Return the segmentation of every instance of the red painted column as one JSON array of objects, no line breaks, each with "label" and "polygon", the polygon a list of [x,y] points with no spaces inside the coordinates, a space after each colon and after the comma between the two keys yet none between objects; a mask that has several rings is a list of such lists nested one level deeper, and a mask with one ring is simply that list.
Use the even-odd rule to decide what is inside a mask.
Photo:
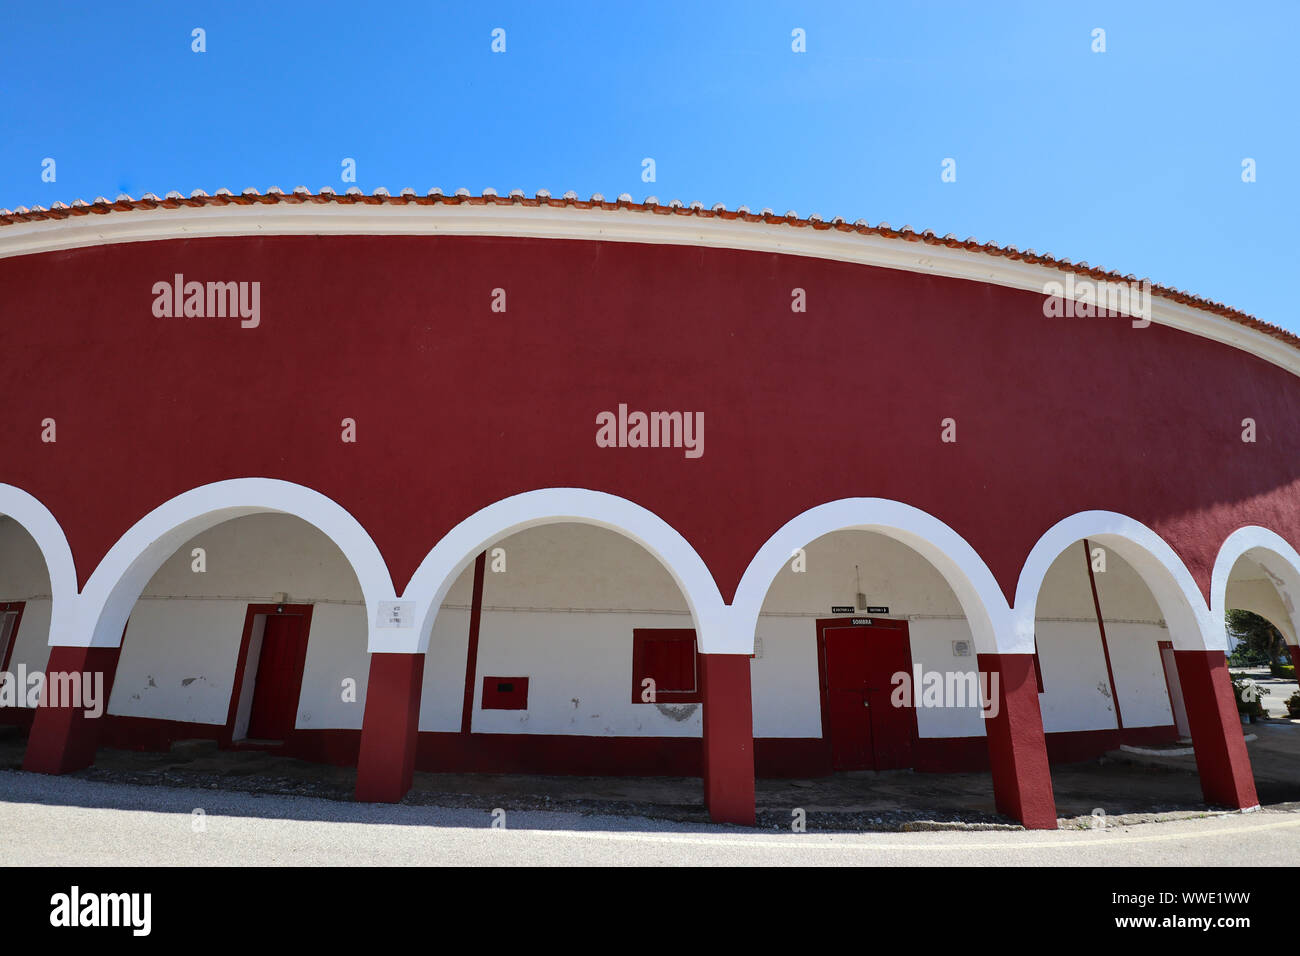
[{"label": "red painted column", "polygon": [[[61,774],[88,767],[94,761],[121,648],[56,646],[51,649],[45,672],[46,682],[29,737],[23,764],[23,770],[51,774]],[[75,708],[67,700],[55,701],[62,706],[47,706],[51,699],[51,678],[61,674],[91,675],[92,687],[102,681],[101,699],[97,703],[98,717],[87,716],[84,698]],[[79,677],[84,689],[85,677]]]},{"label": "red painted column", "polygon": [[713,821],[751,826],[756,823],[750,656],[734,654],[700,654],[699,658],[703,697],[703,775],[706,806]]},{"label": "red painted column", "polygon": [[1300,674],[1300,645],[1288,645],[1289,650],[1292,661],[1297,670],[1298,674]]},{"label": "red painted column", "polygon": [[1251,767],[1223,651],[1176,650],[1174,654],[1204,797],[1208,804],[1239,809],[1249,809],[1259,805]]},{"label": "red painted column", "polygon": [[425,656],[419,653],[372,653],[367,690],[359,757],[355,798],[362,802],[400,802],[412,786]]},{"label": "red painted column", "polygon": [[[1057,818],[1049,764],[1038,699],[1036,675],[1033,654],[980,654],[977,661],[982,675],[987,674],[989,697],[997,700],[996,715],[986,716],[985,723],[997,811],[1020,821],[1028,829],[1057,829]],[[993,685],[995,675],[997,679],[996,696]]]}]

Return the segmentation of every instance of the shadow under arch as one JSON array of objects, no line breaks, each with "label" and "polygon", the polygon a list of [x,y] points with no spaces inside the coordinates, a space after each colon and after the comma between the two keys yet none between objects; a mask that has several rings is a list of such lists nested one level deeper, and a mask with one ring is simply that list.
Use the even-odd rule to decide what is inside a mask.
[{"label": "shadow under arch", "polygon": [[127,619],[139,595],[164,562],[184,543],[205,530],[235,518],[264,513],[278,513],[296,516],[320,530],[339,548],[357,576],[373,627],[379,601],[392,598],[391,576],[377,546],[357,520],[340,505],[324,495],[302,485],[275,479],[242,477],[204,485],[181,494],[160,505],[135,523],[109,550],[90,577],[80,598],[75,631],[61,635],[56,643],[73,646],[119,647]]},{"label": "shadow under arch", "polygon": [[1152,593],[1163,615],[1176,650],[1226,650],[1226,635],[1221,618],[1216,623],[1193,577],[1172,547],[1153,531],[1140,522],[1118,513],[1105,511],[1089,511],[1075,514],[1063,519],[1043,534],[1027,556],[1018,581],[1013,612],[1016,645],[1023,652],[1032,652],[1036,610],[1041,587],[1050,566],[1066,549],[1084,539],[1112,550],[1132,566]]},{"label": "shadow under arch", "polygon": [[488,505],[457,524],[432,549],[413,574],[402,598],[416,603],[418,646],[408,649],[419,654],[426,652],[440,607],[457,578],[485,548],[513,534],[538,526],[562,523],[581,523],[616,532],[639,544],[663,565],[682,593],[695,623],[700,653],[717,653],[725,607],[713,576],[691,544],[669,524],[649,510],[617,495],[577,488],[548,488],[521,493]]},{"label": "shadow under arch", "polygon": [[1006,653],[1004,645],[1011,612],[997,580],[977,553],[953,528],[926,512],[894,500],[875,498],[838,499],[812,508],[790,520],[761,547],[744,572],[732,605],[734,639],[746,644],[732,653],[752,653],[756,624],[770,586],[796,550],[831,532],[854,530],[883,534],[913,549],[937,569],[955,593],[970,626],[979,653]]}]

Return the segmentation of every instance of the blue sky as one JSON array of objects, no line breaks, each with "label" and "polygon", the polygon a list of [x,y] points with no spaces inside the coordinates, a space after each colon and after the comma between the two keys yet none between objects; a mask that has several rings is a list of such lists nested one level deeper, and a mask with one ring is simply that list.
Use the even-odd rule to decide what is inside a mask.
[{"label": "blue sky", "polygon": [[[0,49],[0,207],[130,193],[306,186],[341,189],[341,160],[355,158],[360,188],[457,188],[646,195],[912,225],[1087,261],[1213,298],[1300,333],[1300,313],[1287,296],[1298,270],[1300,187],[1290,166],[1300,152],[1295,37],[1300,34],[1300,3],[812,3],[524,3],[123,2],[9,4]],[[956,159],[957,182],[941,183],[941,163]],[[1257,182],[1242,183],[1242,159],[1256,160]],[[506,53],[491,52],[491,31],[506,30]],[[206,53],[191,52],[194,27],[206,30]],[[807,53],[790,50],[795,27],[805,30]],[[640,179],[645,156],[656,161],[656,183]],[[44,158],[56,160],[56,182],[41,181]],[[1106,53],[1091,51],[1097,27],[1106,30]]]}]

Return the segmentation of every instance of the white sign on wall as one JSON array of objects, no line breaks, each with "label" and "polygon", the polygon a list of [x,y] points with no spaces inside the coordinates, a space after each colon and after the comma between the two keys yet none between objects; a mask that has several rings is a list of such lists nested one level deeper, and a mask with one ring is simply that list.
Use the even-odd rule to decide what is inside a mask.
[{"label": "white sign on wall", "polygon": [[377,627],[384,628],[408,628],[413,626],[414,612],[415,605],[410,602],[394,602],[380,601],[378,605],[378,612]]}]

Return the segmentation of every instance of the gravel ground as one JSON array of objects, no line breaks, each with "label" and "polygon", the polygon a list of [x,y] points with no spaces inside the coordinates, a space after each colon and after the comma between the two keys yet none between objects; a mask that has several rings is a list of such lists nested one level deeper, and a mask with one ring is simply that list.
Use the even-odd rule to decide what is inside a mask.
[{"label": "gravel ground", "polygon": [[603,814],[507,810],[496,829],[489,810],[408,805],[371,805],[307,797],[204,789],[146,786],[0,770],[0,864],[76,866],[451,865],[871,865],[875,866],[950,865],[1078,866],[1087,865],[1292,867],[1300,857],[1300,811],[1267,810],[1250,814],[1208,814],[1155,826],[1109,826],[1095,830],[883,833],[823,833],[811,825],[804,834]]},{"label": "gravel ground", "polygon": [[[787,832],[798,810],[809,832],[917,832],[931,830],[1021,830],[1020,825],[996,812],[989,774],[924,774],[897,772],[838,775],[810,780],[761,780],[757,782],[758,829]],[[674,824],[710,826],[698,778],[633,778],[419,772],[402,806],[486,812],[499,808],[511,814],[540,812],[581,817],[618,816]],[[178,743],[169,754],[100,749],[94,766],[69,776],[75,779],[136,787],[310,798],[352,805],[356,770],[310,763],[260,751],[218,751],[212,741]],[[1193,757],[1158,757],[1112,754],[1094,761],[1053,767],[1052,778],[1061,829],[1080,830],[1194,819],[1206,816]],[[1259,724],[1260,741],[1251,745],[1253,767],[1263,806],[1278,810],[1300,809],[1300,726]],[[11,730],[0,735],[0,768],[19,770],[25,741]]]}]

